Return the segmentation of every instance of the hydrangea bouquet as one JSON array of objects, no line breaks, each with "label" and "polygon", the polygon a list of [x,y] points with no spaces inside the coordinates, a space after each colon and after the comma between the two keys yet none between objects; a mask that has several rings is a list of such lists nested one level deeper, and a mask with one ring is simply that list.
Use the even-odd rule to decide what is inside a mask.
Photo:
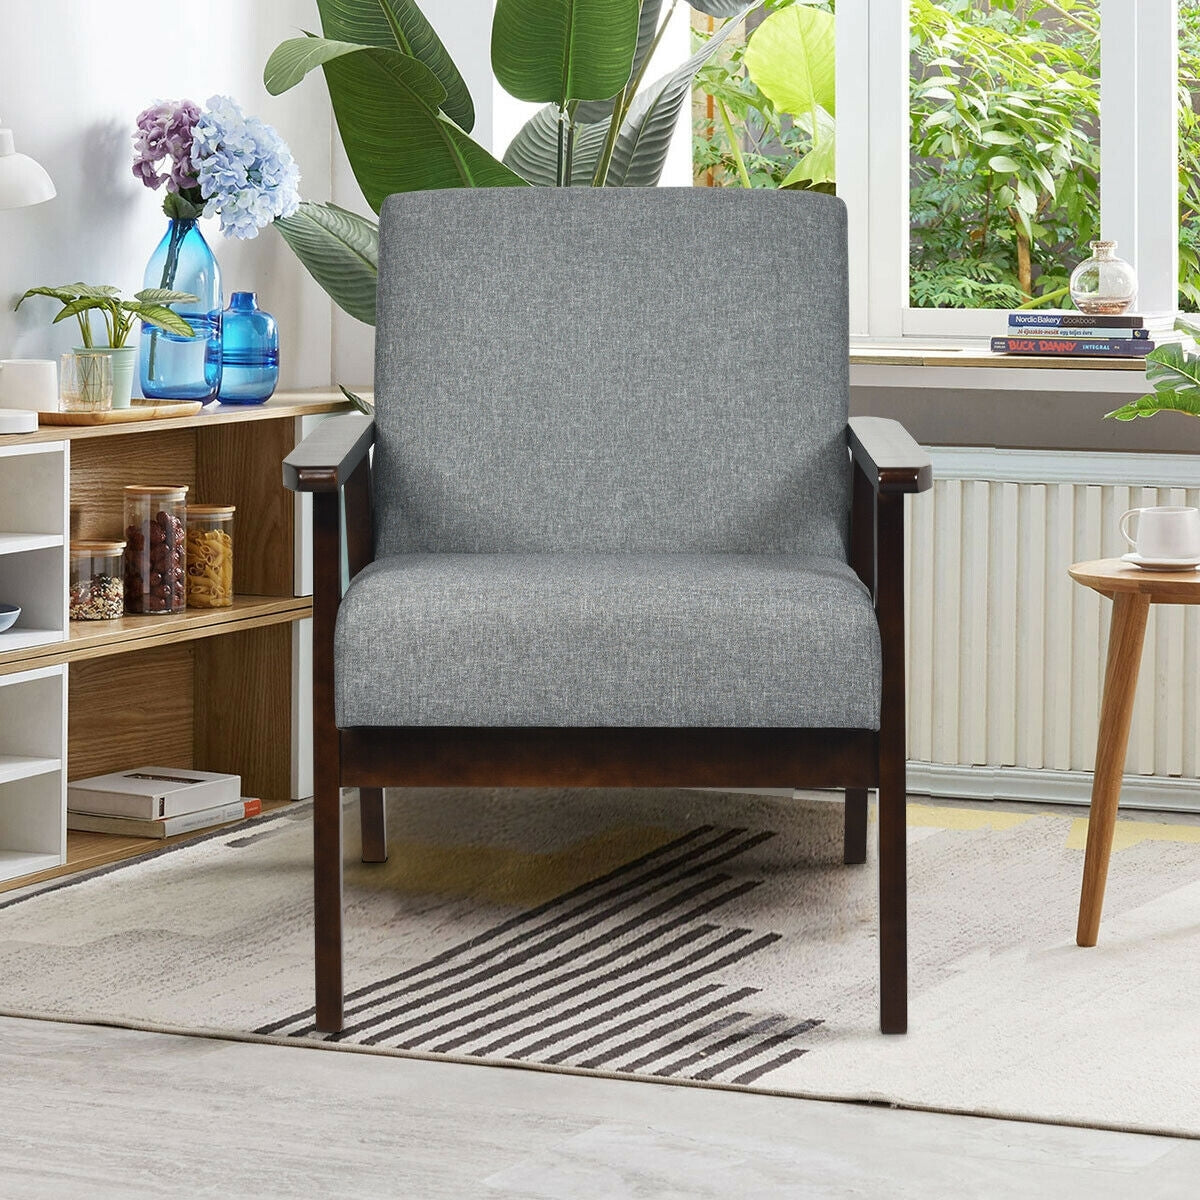
[{"label": "hydrangea bouquet", "polygon": [[241,239],[255,237],[260,229],[275,219],[292,215],[299,205],[299,171],[288,148],[275,130],[257,118],[245,116],[238,104],[228,96],[212,96],[203,110],[190,100],[160,103],[139,113],[133,138],[135,152],[133,174],[152,190],[167,184],[163,210],[173,220],[187,221],[216,215],[223,234]]}]

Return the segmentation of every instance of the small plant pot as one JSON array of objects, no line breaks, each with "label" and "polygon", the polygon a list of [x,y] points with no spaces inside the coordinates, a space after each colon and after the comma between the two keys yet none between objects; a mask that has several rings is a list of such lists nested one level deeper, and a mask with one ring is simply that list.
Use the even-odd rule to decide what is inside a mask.
[{"label": "small plant pot", "polygon": [[95,347],[93,351],[110,356],[112,363],[113,391],[112,402],[112,409],[128,409],[131,404],[132,389],[137,366],[138,347],[132,345],[124,347]]}]

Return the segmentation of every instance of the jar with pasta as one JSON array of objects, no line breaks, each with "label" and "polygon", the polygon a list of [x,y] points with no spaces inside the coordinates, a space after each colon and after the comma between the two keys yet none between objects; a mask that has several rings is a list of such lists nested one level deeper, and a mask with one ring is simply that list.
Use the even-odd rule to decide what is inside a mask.
[{"label": "jar with pasta", "polygon": [[233,526],[234,506],[210,505],[192,505],[188,508],[186,541],[187,557],[187,605],[194,608],[214,608],[231,606],[233,598]]},{"label": "jar with pasta", "polygon": [[186,606],[186,562],[185,555],[187,486],[128,485],[124,488],[125,550],[124,579],[126,612],[143,614],[168,614],[182,611]]}]

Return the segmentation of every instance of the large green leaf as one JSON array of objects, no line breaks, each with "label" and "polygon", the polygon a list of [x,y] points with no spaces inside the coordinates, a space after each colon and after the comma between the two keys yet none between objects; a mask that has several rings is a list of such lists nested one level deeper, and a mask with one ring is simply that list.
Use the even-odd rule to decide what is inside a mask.
[{"label": "large green leaf", "polygon": [[488,153],[439,112],[432,97],[441,93],[441,86],[425,65],[398,51],[372,47],[329,59],[323,66],[340,135],[356,178],[369,205],[378,212],[386,196],[396,192],[479,186],[521,186],[525,181]]},{"label": "large green leaf", "polygon": [[816,120],[816,109],[821,108],[831,115],[836,115],[835,74],[835,17],[831,14],[804,4],[796,4],[768,16],[750,38],[744,54],[744,63],[752,80],[781,112]]},{"label": "large green leaf", "polygon": [[629,80],[638,37],[640,0],[497,0],[493,22],[491,50],[493,69],[500,84],[515,98],[536,102],[552,102],[563,108],[568,100],[603,100],[618,94]]},{"label": "large green leaf", "polygon": [[[631,80],[637,78],[648,58],[657,33],[663,0],[642,0],[640,12],[637,40],[630,75]],[[575,112],[575,120],[586,125],[606,120],[613,114],[616,97],[603,100],[588,100],[580,102]]]},{"label": "large green leaf", "polygon": [[[367,48],[360,43],[319,38],[311,35],[307,37],[290,39],[277,46],[270,56],[264,70],[264,84],[269,94],[278,95],[297,85],[309,72],[336,58],[360,52]],[[414,70],[412,74],[414,86],[423,86],[427,102],[436,107],[444,97],[444,92],[431,72],[422,73]]]},{"label": "large green leaf", "polygon": [[[558,108],[552,103],[540,109],[525,124],[510,144],[502,161],[528,182],[536,186],[552,187],[557,184]],[[603,120],[596,124],[577,124],[572,157],[571,186],[590,186],[608,129],[608,120]]]},{"label": "large green leaf", "polygon": [[718,18],[726,18],[744,15],[745,11],[744,0],[689,0],[690,7],[698,12]]},{"label": "large green leaf", "polygon": [[327,39],[397,49],[421,61],[438,80],[445,92],[440,109],[466,132],[471,132],[475,117],[472,99],[461,74],[430,24],[413,0],[317,0],[324,35]]},{"label": "large green leaf", "polygon": [[780,184],[780,188],[793,188],[813,190],[835,183],[836,177],[836,143],[834,135],[835,127],[834,120],[822,109],[818,109],[818,124],[823,133],[809,151],[804,154]]},{"label": "large green leaf", "polygon": [[618,134],[605,182],[605,186],[656,186],[660,179],[672,137],[682,109],[689,100],[694,75],[717,51],[741,20],[756,5],[750,4],[742,7],[734,17],[712,35],[702,47],[671,73],[656,81],[636,97]]},{"label": "large green leaf", "polygon": [[378,270],[378,227],[367,219],[332,204],[320,205],[305,200],[293,216],[277,219],[274,224],[293,251],[316,281],[338,305],[355,318],[369,325],[374,325],[376,313],[376,289]]},{"label": "large green leaf", "polygon": [[1200,417],[1200,359],[1189,357],[1179,343],[1169,343],[1159,347],[1146,356],[1145,362],[1147,379],[1154,388],[1154,393],[1139,397],[1104,416],[1127,421],[1142,417],[1150,417],[1162,411],[1176,411]]}]

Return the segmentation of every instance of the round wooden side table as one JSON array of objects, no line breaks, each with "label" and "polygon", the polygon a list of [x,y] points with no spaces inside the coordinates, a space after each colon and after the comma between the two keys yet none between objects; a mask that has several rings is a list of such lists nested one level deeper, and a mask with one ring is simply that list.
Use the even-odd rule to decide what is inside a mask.
[{"label": "round wooden side table", "polygon": [[1071,565],[1068,572],[1075,581],[1113,599],[1107,657],[1076,939],[1078,945],[1088,947],[1096,944],[1131,723],[1136,685],[1150,604],[1200,604],[1200,570],[1168,571],[1145,570],[1119,559],[1107,559]]}]

